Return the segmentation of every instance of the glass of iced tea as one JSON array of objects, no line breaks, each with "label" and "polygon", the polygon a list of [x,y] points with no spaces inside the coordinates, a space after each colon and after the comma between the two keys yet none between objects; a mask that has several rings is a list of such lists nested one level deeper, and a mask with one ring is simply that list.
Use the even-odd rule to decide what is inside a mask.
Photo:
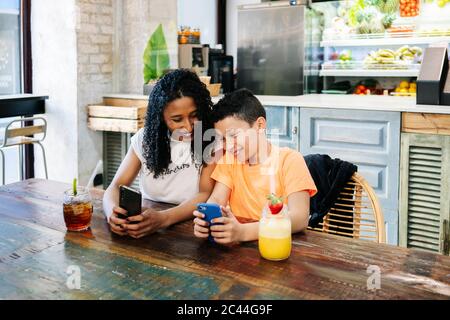
[{"label": "glass of iced tea", "polygon": [[83,187],[78,187],[75,195],[73,189],[68,190],[64,192],[64,199],[63,206],[64,218],[66,226],[69,231],[81,231],[86,230],[90,227],[93,210],[92,200],[88,189]]}]

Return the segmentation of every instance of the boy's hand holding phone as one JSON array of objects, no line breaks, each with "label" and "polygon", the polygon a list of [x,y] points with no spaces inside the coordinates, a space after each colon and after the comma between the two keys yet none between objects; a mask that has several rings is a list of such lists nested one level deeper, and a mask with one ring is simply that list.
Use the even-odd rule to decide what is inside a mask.
[{"label": "boy's hand holding phone", "polygon": [[194,217],[195,215],[194,224],[194,235],[199,238],[205,238],[205,239],[209,237],[209,223],[204,220],[206,215],[202,213],[197,210],[193,212]]},{"label": "boy's hand holding phone", "polygon": [[194,234],[200,238],[204,238],[208,237],[210,242],[214,242],[213,238],[210,234],[209,228],[212,224],[212,220],[222,216],[221,210],[219,205],[212,203],[199,203],[197,206],[197,211],[194,211],[194,215],[196,216],[194,228]]},{"label": "boy's hand holding phone", "polygon": [[[228,244],[242,241],[243,226],[235,217],[228,206],[224,207],[220,206],[221,216],[208,219],[207,214],[203,213],[198,210],[193,212],[195,217],[194,222],[194,235],[200,238],[207,238],[211,235],[215,242],[222,244]],[[210,222],[206,221],[210,220]]]}]

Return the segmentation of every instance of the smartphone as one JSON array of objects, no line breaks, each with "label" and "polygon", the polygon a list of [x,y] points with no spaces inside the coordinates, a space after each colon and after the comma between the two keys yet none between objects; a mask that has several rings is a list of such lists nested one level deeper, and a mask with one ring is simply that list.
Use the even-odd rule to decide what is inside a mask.
[{"label": "smartphone", "polygon": [[[204,220],[208,222],[210,226],[215,224],[210,222],[216,218],[222,217],[222,214],[220,206],[216,204],[212,203],[199,203],[197,206],[197,210],[205,215]],[[208,239],[212,242],[215,242],[213,237],[210,235]]]},{"label": "smartphone", "polygon": [[122,185],[119,187],[120,191],[120,195],[119,206],[128,212],[127,216],[120,214],[118,218],[125,219],[128,217],[137,215],[141,214],[142,210],[142,196],[140,192],[126,186]]}]

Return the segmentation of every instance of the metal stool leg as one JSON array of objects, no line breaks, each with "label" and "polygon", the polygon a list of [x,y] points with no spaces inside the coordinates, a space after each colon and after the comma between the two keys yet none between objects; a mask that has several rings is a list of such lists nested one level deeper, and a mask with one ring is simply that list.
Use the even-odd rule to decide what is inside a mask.
[{"label": "metal stool leg", "polygon": [[5,157],[4,152],[1,148],[0,151],[2,162],[2,185],[5,185],[5,167],[6,163],[5,162]]},{"label": "metal stool leg", "polygon": [[19,180],[22,181],[24,180],[24,147],[23,145],[19,145],[18,147],[19,159]]},{"label": "metal stool leg", "polygon": [[40,142],[36,142],[36,144],[38,144],[41,148],[42,151],[44,164],[45,174],[46,179],[48,180],[48,175],[47,166],[45,150],[43,146]]}]

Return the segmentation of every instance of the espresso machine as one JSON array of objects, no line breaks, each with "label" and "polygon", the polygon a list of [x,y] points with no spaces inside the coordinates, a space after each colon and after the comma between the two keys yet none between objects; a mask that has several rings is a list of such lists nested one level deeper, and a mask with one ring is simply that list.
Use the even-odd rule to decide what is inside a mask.
[{"label": "espresso machine", "polygon": [[194,70],[200,76],[207,76],[209,67],[209,45],[193,44],[179,44],[178,49],[178,62],[179,68],[185,68]]},{"label": "espresso machine", "polygon": [[234,91],[235,86],[234,67],[233,57],[225,54],[223,49],[210,48],[208,44],[179,44],[178,55],[178,62],[179,68],[185,68],[193,70],[200,76],[210,76],[211,78],[210,83],[214,84],[217,83],[222,83],[222,92],[226,93]]},{"label": "espresso machine", "polygon": [[222,49],[210,49],[209,54],[209,65],[208,74],[211,78],[211,83],[222,83],[222,92],[225,94],[234,91],[235,86],[234,83],[234,63],[233,56],[225,55],[224,50]]}]

